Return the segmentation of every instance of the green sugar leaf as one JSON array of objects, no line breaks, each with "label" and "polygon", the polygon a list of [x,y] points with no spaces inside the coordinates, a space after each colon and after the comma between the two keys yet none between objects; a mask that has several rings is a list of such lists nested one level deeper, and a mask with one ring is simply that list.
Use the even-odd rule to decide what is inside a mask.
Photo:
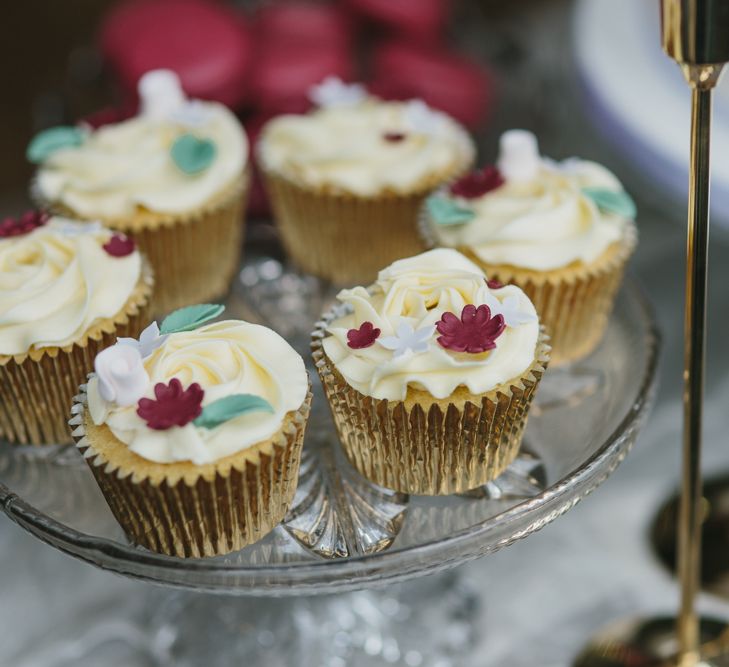
[{"label": "green sugar leaf", "polygon": [[176,166],[184,173],[190,175],[194,175],[202,172],[208,168],[213,162],[217,153],[217,149],[215,143],[209,139],[201,139],[191,134],[183,134],[175,140],[170,149],[170,154]]},{"label": "green sugar leaf", "polygon": [[460,206],[454,201],[448,198],[433,195],[426,200],[426,206],[429,214],[436,224],[446,226],[460,225],[471,221],[475,216],[475,211]]},{"label": "green sugar leaf", "polygon": [[262,397],[250,394],[237,394],[221,398],[203,408],[202,412],[194,421],[195,426],[211,429],[239,416],[255,411],[262,411],[273,413],[274,409],[268,401]]},{"label": "green sugar leaf", "polygon": [[196,329],[207,322],[216,318],[225,310],[225,306],[218,304],[199,304],[197,305],[184,307],[173,312],[164,319],[160,328],[161,335],[190,331]]},{"label": "green sugar leaf", "polygon": [[63,148],[80,146],[84,141],[86,137],[86,133],[82,130],[76,127],[68,126],[57,126],[40,132],[32,139],[27,148],[26,152],[26,156],[29,161],[34,164],[39,164],[43,162],[53,153]]},{"label": "green sugar leaf", "polygon": [[612,213],[628,219],[634,219],[637,213],[637,209],[635,203],[628,193],[624,191],[617,191],[604,188],[594,187],[586,187],[581,189],[583,194],[594,201],[598,208],[605,213]]}]

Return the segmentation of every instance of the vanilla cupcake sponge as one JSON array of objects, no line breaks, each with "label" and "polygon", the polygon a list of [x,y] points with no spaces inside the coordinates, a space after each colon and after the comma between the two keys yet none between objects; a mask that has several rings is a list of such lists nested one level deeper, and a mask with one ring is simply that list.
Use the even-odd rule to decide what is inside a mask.
[{"label": "vanilla cupcake sponge", "polygon": [[438,495],[467,491],[497,477],[518,454],[530,404],[549,359],[549,347],[532,304],[517,287],[491,289],[479,267],[455,251],[437,250],[397,262],[381,272],[373,286],[341,291],[338,297],[342,304],[326,314],[313,333],[312,354],[344,448],[351,463],[372,482],[407,493]]},{"label": "vanilla cupcake sponge", "polygon": [[422,249],[416,230],[418,210],[423,200],[434,188],[466,171],[473,161],[475,149],[466,131],[447,115],[431,109],[421,101],[385,102],[368,96],[362,87],[330,80],[311,91],[318,108],[306,115],[276,117],[264,127],[257,149],[259,160],[283,243],[290,257],[304,270],[340,284],[372,281],[380,268],[401,257],[412,255]]},{"label": "vanilla cupcake sponge", "polygon": [[421,213],[420,234],[428,247],[443,246],[456,248],[479,265],[490,279],[501,283],[518,285],[532,300],[551,338],[553,363],[560,364],[582,359],[593,351],[602,339],[626,265],[637,244],[636,212],[634,203],[615,176],[599,164],[574,158],[559,163],[540,156],[534,135],[521,131],[509,131],[503,136],[499,164],[469,174],[440,189],[428,199]]},{"label": "vanilla cupcake sponge", "polygon": [[222,307],[201,304],[174,312],[158,327],[153,323],[138,340],[123,340],[96,357],[95,371],[79,396],[71,419],[78,447],[82,451],[115,517],[133,542],[157,552],[183,557],[200,557],[228,553],[260,539],[282,520],[295,492],[306,421],[311,401],[308,378],[302,359],[279,335],[264,327],[233,320],[209,322],[222,312]]},{"label": "vanilla cupcake sponge", "polygon": [[31,212],[18,220],[6,219],[0,226],[0,436],[13,443],[39,445],[71,442],[67,421],[68,410],[79,385],[93,367],[93,360],[101,350],[115,342],[118,336],[137,336],[148,322],[153,282],[151,271],[132,241],[98,225],[91,225]]},{"label": "vanilla cupcake sponge", "polygon": [[233,114],[221,104],[186,99],[175,74],[164,69],[147,73],[139,82],[141,106],[137,117],[93,130],[86,128],[53,128],[38,135],[29,145],[28,158],[39,165],[33,185],[33,195],[46,208],[78,219],[97,220],[134,238],[149,258],[157,276],[156,310],[162,312],[224,295],[238,267],[243,239],[243,214],[249,185],[248,146],[244,131]]}]

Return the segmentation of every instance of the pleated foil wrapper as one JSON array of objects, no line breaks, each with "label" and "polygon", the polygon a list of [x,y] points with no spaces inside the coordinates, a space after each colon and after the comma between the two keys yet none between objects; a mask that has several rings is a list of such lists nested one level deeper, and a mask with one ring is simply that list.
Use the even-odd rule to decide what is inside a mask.
[{"label": "pleated foil wrapper", "polygon": [[[514,284],[521,288],[534,304],[540,319],[550,337],[552,366],[558,366],[580,360],[593,352],[604,336],[617,293],[623,279],[626,265],[637,245],[638,236],[635,223],[629,222],[622,239],[608,248],[596,261],[590,264],[576,263],[563,268],[547,271],[528,270],[508,265],[493,265],[485,263],[468,247],[455,248],[483,269],[489,279],[505,284]],[[420,236],[428,248],[437,247],[438,243],[432,233],[427,213],[424,206],[420,215],[419,226]]]},{"label": "pleated foil wrapper", "polygon": [[165,464],[148,461],[132,452],[112,434],[106,425],[97,426],[91,421],[86,405],[85,384],[73,405],[70,422],[77,445],[93,474],[114,516],[132,542],[157,553],[186,558],[210,557],[236,551],[263,538],[283,520],[296,490],[305,429],[311,402],[311,391],[299,410],[287,415],[279,432],[271,439],[210,464],[200,465],[184,462]]},{"label": "pleated foil wrapper", "polygon": [[381,400],[364,395],[348,385],[324,351],[322,344],[330,322],[344,313],[336,306],[316,327],[312,339],[312,355],[325,392],[344,451],[351,464],[365,477],[375,484],[409,494],[426,495],[446,495],[468,491],[497,478],[518,454],[527,421],[528,411],[536,390],[549,361],[548,336],[541,330],[533,363],[522,375],[482,395],[473,395],[461,386],[447,399],[436,399],[426,392],[409,389],[406,401]]},{"label": "pleated foil wrapper", "polygon": [[150,308],[154,282],[150,268],[145,260],[140,281],[124,307],[115,317],[102,320],[85,332],[83,338],[66,347],[46,347],[20,355],[0,356],[0,437],[12,443],[39,445],[72,443],[72,438],[68,423],[68,412],[79,385],[93,369],[95,356],[105,348],[115,343],[118,337],[137,337],[149,323],[151,315]]},{"label": "pleated foil wrapper", "polygon": [[430,192],[444,181],[465,172],[469,165],[464,163],[455,173],[448,173],[446,178],[424,184],[410,195],[390,194],[366,197],[308,189],[276,173],[263,171],[263,175],[282,242],[288,255],[300,269],[339,285],[369,284],[375,280],[378,272],[396,260],[423,252],[424,246],[417,233],[418,214],[424,200]]},{"label": "pleated foil wrapper", "polygon": [[[241,179],[203,207],[183,214],[161,214],[142,210],[129,219],[101,219],[104,225],[132,236],[150,261],[155,272],[156,284],[153,315],[164,315],[183,306],[212,301],[225,295],[239,267],[244,236],[244,214],[249,188],[250,175],[248,169]],[[37,188],[33,189],[40,204],[56,214],[76,219],[85,219],[74,211],[54,202],[46,202],[37,196]]]}]

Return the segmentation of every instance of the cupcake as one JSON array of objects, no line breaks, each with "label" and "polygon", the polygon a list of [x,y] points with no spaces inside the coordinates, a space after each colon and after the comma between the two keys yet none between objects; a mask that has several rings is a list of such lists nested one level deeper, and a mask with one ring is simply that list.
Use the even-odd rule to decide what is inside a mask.
[{"label": "cupcake", "polygon": [[282,240],[288,254],[301,269],[337,283],[348,284],[374,280],[378,269],[397,259],[423,250],[416,230],[418,210],[425,197],[438,186],[466,171],[474,160],[474,146],[467,132],[453,119],[418,100],[406,102],[387,102],[368,96],[363,86],[330,78],[311,90],[311,97],[318,107],[308,114],[279,116],[265,125],[257,147],[258,161],[263,173]]},{"label": "cupcake", "polygon": [[92,368],[95,356],[121,336],[136,336],[148,322],[152,280],[149,268],[132,240],[102,227],[97,223],[81,223],[32,211],[17,219],[7,218],[0,222],[0,438],[13,443],[40,445],[72,442],[67,414],[78,387]]},{"label": "cupcake", "polygon": [[246,136],[234,115],[222,104],[186,99],[174,72],[158,69],[143,76],[139,81],[140,113],[131,119],[92,130],[87,127],[57,127],[40,133],[29,145],[28,158],[39,165],[33,188],[34,196],[46,207],[78,219],[97,220],[136,239],[156,272],[155,310],[165,312],[185,304],[207,300],[224,294],[238,266],[243,234],[243,206],[248,186],[248,150]]},{"label": "cupcake", "polygon": [[187,307],[172,313],[158,326],[155,322],[136,340],[122,340],[95,357],[94,370],[72,410],[73,434],[115,517],[132,542],[159,553],[183,557],[213,556],[237,550],[263,537],[282,520],[294,494],[311,394],[303,360],[284,339],[267,327],[234,320],[210,323],[224,308],[211,304]]},{"label": "cupcake", "polygon": [[346,456],[359,472],[376,484],[407,493],[431,495],[465,492],[496,478],[518,454],[531,401],[548,361],[549,348],[532,303],[519,287],[490,284],[480,268],[455,250],[437,249],[397,262],[380,272],[373,286],[342,290],[337,297],[341,303],[326,315],[313,333],[313,355]]},{"label": "cupcake", "polygon": [[593,162],[572,158],[559,163],[540,157],[536,139],[530,132],[514,130],[502,135],[499,163],[458,179],[429,198],[423,210],[421,229],[427,244],[456,248],[479,265],[489,277],[502,283],[518,285],[532,300],[550,336],[553,363],[560,364],[580,359],[591,353],[603,337],[625,266],[636,246],[635,205],[615,176],[605,168]]}]

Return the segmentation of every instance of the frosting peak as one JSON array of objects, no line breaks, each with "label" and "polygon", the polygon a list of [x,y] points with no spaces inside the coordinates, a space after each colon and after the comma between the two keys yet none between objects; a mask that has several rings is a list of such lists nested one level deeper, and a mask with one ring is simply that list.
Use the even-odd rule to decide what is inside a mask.
[{"label": "frosting peak", "polygon": [[[60,203],[80,216],[113,220],[130,216],[143,209],[162,214],[184,213],[200,208],[241,178],[247,161],[248,145],[244,132],[234,115],[222,104],[186,99],[175,74],[166,70],[156,70],[141,77],[139,85],[141,104],[140,114],[131,119],[91,131],[76,145],[66,145],[47,155],[38,172],[35,185],[38,196],[45,202]],[[188,164],[203,149],[207,158],[200,168],[190,169]],[[182,157],[179,149],[181,140],[186,140]]]},{"label": "frosting peak", "polygon": [[502,135],[498,169],[504,181],[478,197],[465,199],[454,194],[454,190],[439,192],[430,203],[428,225],[437,242],[444,246],[466,248],[488,265],[508,265],[542,271],[557,269],[578,261],[589,263],[595,261],[609,246],[622,238],[628,221],[625,213],[631,206],[605,206],[611,203],[633,203],[615,176],[605,168],[593,162],[572,158],[559,163],[539,156],[536,138],[531,133],[521,130],[513,130]]},{"label": "frosting peak", "polygon": [[474,153],[473,145],[466,131],[447,115],[429,108],[422,101],[400,102],[384,102],[372,97],[359,98],[361,91],[358,87],[329,82],[317,90],[317,98],[325,105],[305,115],[283,115],[269,122],[264,129],[259,148],[261,162],[265,169],[273,171],[304,185],[363,196],[373,196],[385,193],[409,193],[430,188],[464,170],[472,161]]},{"label": "frosting peak", "polygon": [[[460,386],[465,386],[471,393],[482,394],[518,376],[533,363],[539,334],[539,325],[534,306],[518,287],[508,286],[493,290],[488,285],[484,273],[472,262],[453,249],[436,249],[417,256],[397,261],[379,274],[377,282],[370,288],[357,287],[339,292],[338,299],[346,305],[346,310],[326,327],[330,335],[323,340],[324,351],[347,382],[361,393],[378,399],[405,400],[408,387],[427,391],[436,398],[447,398]],[[350,330],[360,332],[367,321],[373,331],[381,331],[368,346],[351,345]],[[502,310],[509,313],[509,324]]]},{"label": "frosting peak", "polygon": [[[240,321],[229,320],[204,325],[192,331],[181,331],[167,335],[142,361],[147,383],[137,395],[138,401],[130,405],[104,400],[108,394],[102,384],[104,369],[88,383],[88,409],[94,423],[107,425],[115,436],[141,457],[159,463],[187,461],[200,465],[218,460],[271,438],[281,427],[287,413],[297,410],[305,400],[308,390],[308,378],[302,359],[284,339],[268,328]],[[155,401],[167,400],[165,420],[175,420],[174,408],[169,402],[180,398],[173,390],[182,396],[196,384],[194,400],[201,400],[201,411],[222,399],[244,395],[262,405],[268,404],[270,408],[249,411],[219,423],[214,420],[182,420],[183,425],[162,428],[153,410]],[[126,341],[117,347],[125,348],[123,356],[141,355]]]},{"label": "frosting peak", "polygon": [[30,349],[53,346],[64,347],[78,340],[97,320],[115,316],[121,311],[140,280],[141,272],[141,256],[136,249],[122,257],[113,257],[103,248],[112,238],[112,232],[92,223],[78,223],[54,216],[45,224],[23,235],[0,239],[0,355],[26,354]]}]

